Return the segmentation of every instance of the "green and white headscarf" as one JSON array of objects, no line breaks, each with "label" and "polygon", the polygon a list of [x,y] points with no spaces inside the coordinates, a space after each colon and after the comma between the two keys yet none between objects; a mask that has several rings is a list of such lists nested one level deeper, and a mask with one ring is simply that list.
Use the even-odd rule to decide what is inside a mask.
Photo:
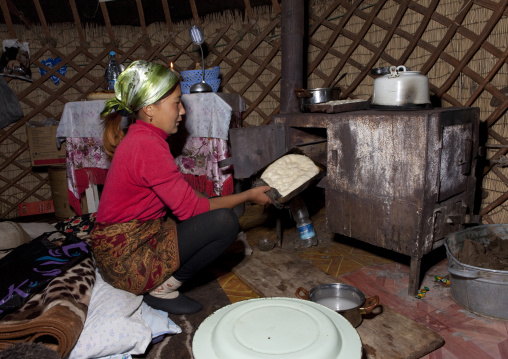
[{"label": "green and white headscarf", "polygon": [[148,105],[152,104],[158,100],[170,90],[178,81],[177,75],[170,69],[162,65],[142,60],[136,60],[119,75],[115,84],[115,98],[106,101],[101,116],[105,116],[111,113],[112,111],[133,113]]}]

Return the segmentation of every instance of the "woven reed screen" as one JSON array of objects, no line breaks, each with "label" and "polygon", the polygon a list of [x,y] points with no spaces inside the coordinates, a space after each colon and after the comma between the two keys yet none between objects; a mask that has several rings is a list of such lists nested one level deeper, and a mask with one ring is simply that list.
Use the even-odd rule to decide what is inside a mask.
[{"label": "woven reed screen", "polygon": [[[307,38],[308,50],[306,81],[307,88],[325,87],[333,84],[340,74],[348,73],[340,83],[344,97],[367,99],[371,96],[373,80],[369,72],[374,67],[403,64],[414,70],[420,70],[429,77],[431,94],[442,101],[442,106],[474,106],[480,108],[481,118],[488,130],[486,149],[487,165],[484,170],[482,212],[484,223],[507,223],[508,175],[505,165],[508,161],[505,155],[508,150],[507,130],[508,84],[507,58],[508,52],[508,1],[474,0],[367,1],[317,0],[309,2]],[[145,59],[167,64],[173,62],[176,70],[192,69],[201,62],[198,48],[189,41],[188,29],[192,23],[173,23],[167,15],[168,22],[139,27],[110,26],[105,2],[98,9],[106,20],[104,26],[83,26],[79,18],[79,11],[75,11],[75,23],[26,27],[0,23],[1,38],[17,38],[30,44],[34,83],[13,79],[8,83],[18,96],[26,117],[0,131],[0,218],[17,217],[17,204],[52,199],[46,171],[30,166],[25,126],[26,121],[60,117],[66,102],[84,100],[87,93],[105,89],[104,72],[109,50],[115,50],[125,65],[136,59]],[[221,65],[221,91],[241,94],[248,105],[244,117],[244,127],[269,124],[271,115],[278,113],[280,100],[280,73],[281,23],[276,0],[275,7],[248,9],[247,14],[226,13],[195,19],[204,29],[209,52],[205,60],[207,67]],[[57,71],[60,66],[50,69],[40,63],[49,57],[61,57],[68,70],[63,77]],[[63,0],[61,5],[76,10],[74,0]],[[50,75],[56,75],[62,81],[55,86]],[[6,13],[5,0],[0,0],[5,19]],[[42,78],[38,68],[49,70]],[[42,5],[39,17],[45,13]]]}]

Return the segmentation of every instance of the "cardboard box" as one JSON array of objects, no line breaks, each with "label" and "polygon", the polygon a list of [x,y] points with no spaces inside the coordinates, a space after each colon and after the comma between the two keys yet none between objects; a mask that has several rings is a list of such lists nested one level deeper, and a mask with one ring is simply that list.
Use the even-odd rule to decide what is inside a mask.
[{"label": "cardboard box", "polygon": [[56,139],[56,133],[58,125],[57,120],[49,119],[43,122],[29,121],[27,124],[27,135],[31,159],[32,166],[43,166],[65,164],[66,162],[66,149],[64,145],[58,150]]},{"label": "cardboard box", "polygon": [[70,218],[76,216],[76,212],[74,210],[70,205],[69,200],[67,179],[65,166],[48,166],[48,174],[52,196],[55,212],[55,216],[60,219],[65,219]]},{"label": "cardboard box", "polygon": [[18,216],[25,216],[43,214],[55,212],[54,206],[53,204],[53,200],[49,200],[47,201],[43,201],[26,203],[22,203],[18,205]]}]

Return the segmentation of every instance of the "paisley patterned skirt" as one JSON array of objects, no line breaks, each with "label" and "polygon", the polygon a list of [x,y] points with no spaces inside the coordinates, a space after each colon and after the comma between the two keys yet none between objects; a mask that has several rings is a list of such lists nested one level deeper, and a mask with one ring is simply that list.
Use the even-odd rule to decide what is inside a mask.
[{"label": "paisley patterned skirt", "polygon": [[115,287],[138,295],[148,292],[168,279],[175,270],[179,268],[179,260],[176,224],[171,218],[165,220],[161,218],[153,220],[143,221],[135,220],[125,223],[112,223],[96,222],[91,233],[91,244],[98,268],[103,279],[108,283]]}]

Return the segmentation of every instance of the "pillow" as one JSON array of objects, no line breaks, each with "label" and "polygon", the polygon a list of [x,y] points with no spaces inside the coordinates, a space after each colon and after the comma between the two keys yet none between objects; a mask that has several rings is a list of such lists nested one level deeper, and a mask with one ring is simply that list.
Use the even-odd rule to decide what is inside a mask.
[{"label": "pillow", "polygon": [[168,313],[163,311],[154,309],[143,302],[141,308],[142,312],[142,316],[146,323],[151,328],[152,334],[152,344],[156,344],[157,342],[161,341],[166,334],[177,334],[182,332],[181,328],[168,318]]},{"label": "pillow", "polygon": [[132,356],[129,354],[118,354],[109,356],[107,356],[99,358],[94,358],[97,359],[132,359]]},{"label": "pillow", "polygon": [[129,354],[118,354],[109,356],[107,356],[99,358],[94,358],[97,359],[132,359],[132,356]]},{"label": "pillow", "polygon": [[30,242],[31,238],[27,232],[17,223],[9,221],[0,222],[0,249],[1,251],[13,249],[23,244]]},{"label": "pillow", "polygon": [[18,223],[23,229],[26,233],[27,232],[31,239],[34,239],[42,235],[43,233],[48,232],[57,231],[56,227],[48,223],[42,222],[33,222],[28,223]]},{"label": "pillow", "polygon": [[[92,294],[87,317],[81,334],[75,346],[70,354],[69,359],[82,359],[95,358],[123,354],[143,354],[153,338],[151,326],[155,328],[157,336],[164,332],[168,334],[178,333],[182,330],[168,318],[160,313],[154,314],[155,310],[147,306],[142,306],[142,297],[113,287],[103,280],[98,270],[96,270],[97,279]],[[145,317],[149,316],[149,324],[144,318],[142,312],[146,312]]]}]

